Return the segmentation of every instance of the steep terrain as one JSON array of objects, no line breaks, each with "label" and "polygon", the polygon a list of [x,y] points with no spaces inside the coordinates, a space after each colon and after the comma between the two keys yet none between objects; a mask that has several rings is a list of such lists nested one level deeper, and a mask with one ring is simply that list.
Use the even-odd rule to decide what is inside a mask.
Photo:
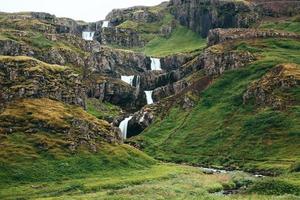
[{"label": "steep terrain", "polygon": [[[299,1],[253,0],[172,0],[153,7],[141,6],[110,11],[105,20],[90,23],[64,18],[58,18],[51,14],[30,12],[18,13],[0,13],[0,199],[252,199],[298,199],[300,194],[300,132],[299,100],[300,66]],[[200,167],[211,167],[219,169],[205,169]]]}]

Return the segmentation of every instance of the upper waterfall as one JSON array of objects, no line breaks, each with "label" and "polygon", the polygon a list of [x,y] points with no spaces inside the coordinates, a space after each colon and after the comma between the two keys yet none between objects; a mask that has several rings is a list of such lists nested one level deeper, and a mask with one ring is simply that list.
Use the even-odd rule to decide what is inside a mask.
[{"label": "upper waterfall", "polygon": [[152,97],[153,91],[145,91],[147,102],[148,106],[149,104],[153,104],[154,102]]},{"label": "upper waterfall", "polygon": [[122,134],[122,138],[125,139],[127,138],[127,133],[128,123],[132,118],[132,116],[126,118],[120,123],[119,127],[121,130]]},{"label": "upper waterfall", "polygon": [[103,21],[102,28],[107,28],[109,25],[109,21]]},{"label": "upper waterfall", "polygon": [[84,40],[91,41],[93,40],[94,34],[96,32],[87,31],[83,31],[82,33],[82,37]]},{"label": "upper waterfall", "polygon": [[160,59],[156,58],[150,58],[151,60],[151,70],[163,70],[161,68],[161,64]]}]

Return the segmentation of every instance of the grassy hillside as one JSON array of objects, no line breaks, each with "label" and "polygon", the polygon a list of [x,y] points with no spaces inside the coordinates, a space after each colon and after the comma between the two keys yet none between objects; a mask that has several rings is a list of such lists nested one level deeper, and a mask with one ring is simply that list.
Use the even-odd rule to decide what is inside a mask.
[{"label": "grassy hillside", "polygon": [[[157,57],[161,57],[181,53],[188,53],[198,51],[203,49],[206,45],[207,41],[198,34],[179,24],[169,12],[169,11],[161,7],[157,6],[152,8],[152,12],[160,13],[163,17],[162,19],[156,22],[148,23],[136,21],[132,21],[128,20],[124,22],[118,26],[119,28],[132,29],[137,32],[146,43],[145,47],[141,48],[134,48],[131,50],[142,52],[149,56]],[[161,30],[164,28],[172,31],[168,34],[163,34]],[[117,48],[122,48],[121,46]]]},{"label": "grassy hillside", "polygon": [[190,52],[202,50],[206,45],[206,39],[202,38],[197,34],[190,30],[185,27],[178,25],[178,27],[174,30],[169,38],[159,37],[157,37],[152,40],[145,46],[144,51],[145,54],[151,56],[161,57],[179,53],[188,53]]},{"label": "grassy hillside", "polygon": [[296,17],[286,19],[278,20],[273,20],[275,19],[270,20],[266,20],[262,22],[259,26],[259,28],[268,29],[280,30],[285,31],[291,32],[300,33],[300,16],[296,16]]},{"label": "grassy hillside", "polygon": [[25,99],[10,103],[0,114],[0,135],[1,139],[0,164],[0,188],[5,187],[12,184],[15,185],[27,183],[32,183],[65,180],[83,177],[100,171],[103,173],[110,170],[140,169],[155,163],[154,160],[141,152],[129,146],[117,143],[112,127],[105,121],[100,120],[85,112],[82,108],[68,105],[55,101],[47,99]]},{"label": "grassy hillside", "polygon": [[159,159],[177,162],[186,162],[194,164],[215,165],[225,165],[233,167],[240,167],[247,169],[282,171],[288,171],[293,164],[300,158],[300,140],[299,133],[300,127],[299,104],[299,87],[287,90],[279,90],[277,94],[290,99],[287,108],[282,110],[275,110],[267,106],[258,106],[252,103],[243,105],[243,95],[250,84],[264,76],[270,69],[281,63],[300,63],[300,41],[268,39],[236,43],[229,47],[238,51],[250,51],[258,56],[258,60],[241,69],[229,71],[214,81],[212,85],[199,96],[200,100],[192,110],[184,110],[180,107],[174,107],[167,117],[159,119],[139,136],[134,139],[148,153]]}]

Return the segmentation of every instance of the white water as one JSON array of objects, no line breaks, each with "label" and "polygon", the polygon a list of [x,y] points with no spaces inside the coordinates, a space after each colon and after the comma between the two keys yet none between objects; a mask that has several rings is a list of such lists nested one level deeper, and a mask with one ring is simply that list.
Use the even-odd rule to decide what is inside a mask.
[{"label": "white water", "polygon": [[93,40],[94,34],[96,32],[84,31],[82,33],[82,37],[84,40],[91,41]]},{"label": "white water", "polygon": [[109,25],[109,21],[103,21],[102,28],[107,28]]},{"label": "white water", "polygon": [[152,97],[153,91],[145,91],[147,102],[148,106],[149,104],[153,104],[154,103]]},{"label": "white water", "polygon": [[134,76],[121,76],[121,80],[131,85],[132,87],[133,85]]},{"label": "white water", "polygon": [[150,58],[151,60],[151,70],[162,70],[161,67],[160,59],[156,58]]},{"label": "white water", "polygon": [[127,138],[127,133],[128,123],[132,118],[132,116],[131,116],[127,118],[126,118],[120,123],[119,127],[121,130],[122,134],[122,138],[125,139]]}]

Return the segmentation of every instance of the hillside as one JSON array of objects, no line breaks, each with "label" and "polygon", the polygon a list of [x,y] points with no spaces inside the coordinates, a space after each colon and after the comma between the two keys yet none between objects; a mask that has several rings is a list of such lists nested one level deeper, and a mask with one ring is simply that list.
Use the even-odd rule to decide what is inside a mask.
[{"label": "hillside", "polygon": [[300,76],[300,36],[299,31],[300,1],[254,0],[171,0],[152,7],[141,6],[112,10],[104,20],[89,23],[40,12],[0,13],[0,199],[206,199],[283,199],[290,200],[299,199],[300,191],[300,98],[299,94]]}]

